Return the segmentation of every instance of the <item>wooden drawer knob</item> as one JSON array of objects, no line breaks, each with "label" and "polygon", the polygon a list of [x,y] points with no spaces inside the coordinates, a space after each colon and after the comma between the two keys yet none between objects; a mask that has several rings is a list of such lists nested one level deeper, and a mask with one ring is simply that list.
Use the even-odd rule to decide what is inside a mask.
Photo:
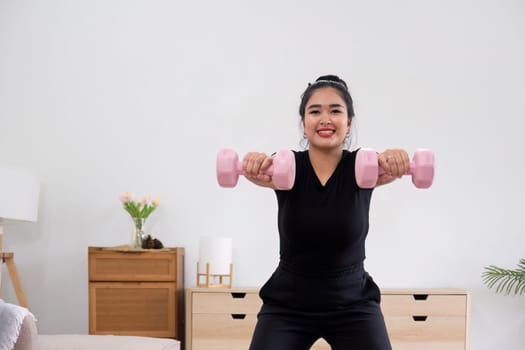
[{"label": "wooden drawer knob", "polygon": [[417,300],[427,300],[428,296],[428,294],[413,294],[414,299]]},{"label": "wooden drawer knob", "polygon": [[232,319],[245,319],[246,315],[247,314],[231,314]]}]

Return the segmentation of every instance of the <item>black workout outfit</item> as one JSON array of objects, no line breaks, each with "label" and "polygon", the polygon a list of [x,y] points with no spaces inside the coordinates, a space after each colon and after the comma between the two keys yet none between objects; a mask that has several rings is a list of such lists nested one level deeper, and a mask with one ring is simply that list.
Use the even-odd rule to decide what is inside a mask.
[{"label": "black workout outfit", "polygon": [[365,256],[365,241],[369,226],[369,211],[372,189],[360,189],[356,184],[354,167],[356,153],[344,150],[342,158],[324,187],[316,175],[309,160],[308,151],[295,152],[296,166],[296,178],[293,188],[288,191],[276,190],[278,205],[278,225],[280,237],[280,261],[276,270],[260,290],[260,296],[264,303],[258,315],[258,320],[249,350],[307,350],[318,339],[322,337],[330,344],[333,350],[390,350],[391,348],[380,306],[380,290],[362,266]]}]

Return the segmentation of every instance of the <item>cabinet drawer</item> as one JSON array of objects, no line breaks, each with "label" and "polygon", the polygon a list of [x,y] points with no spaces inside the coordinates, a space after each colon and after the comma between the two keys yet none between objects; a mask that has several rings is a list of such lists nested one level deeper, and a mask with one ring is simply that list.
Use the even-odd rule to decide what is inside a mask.
[{"label": "cabinet drawer", "polygon": [[466,350],[466,321],[465,316],[452,316],[448,317],[440,316],[430,316],[414,320],[411,316],[385,316],[385,321],[390,339],[394,350],[398,349],[409,350],[419,350],[423,349],[428,350]]},{"label": "cabinet drawer", "polygon": [[[192,319],[192,350],[244,350],[248,349],[257,321],[257,314],[235,314],[237,313],[223,314],[215,313],[213,314],[193,314]],[[322,338],[312,346],[311,350],[331,350],[330,346]]]},{"label": "cabinet drawer", "polygon": [[89,284],[89,334],[96,334],[133,335],[144,336],[167,337],[175,338],[177,334],[176,327],[176,289],[174,283],[142,283],[130,282],[122,283],[98,282]]},{"label": "cabinet drawer", "polygon": [[192,318],[192,350],[207,350],[211,349],[218,350],[248,349],[255,326],[257,320],[257,316],[253,314],[194,314]]},{"label": "cabinet drawer", "polygon": [[259,297],[257,293],[251,293],[239,291],[234,292],[214,293],[193,293],[192,310],[193,314],[248,314],[253,315],[258,313],[262,305],[262,301]]},{"label": "cabinet drawer", "polygon": [[465,317],[467,306],[467,297],[464,295],[444,295],[422,294],[403,294],[395,295],[391,294],[389,295],[382,295],[381,308],[385,316],[460,316]]},{"label": "cabinet drawer", "polygon": [[102,251],[90,252],[89,263],[89,281],[175,281],[177,273],[177,261],[176,254],[160,254],[156,252],[106,252]]},{"label": "cabinet drawer", "polygon": [[422,342],[391,342],[392,350],[467,350],[468,346],[464,344],[446,342],[433,340],[434,341]]}]

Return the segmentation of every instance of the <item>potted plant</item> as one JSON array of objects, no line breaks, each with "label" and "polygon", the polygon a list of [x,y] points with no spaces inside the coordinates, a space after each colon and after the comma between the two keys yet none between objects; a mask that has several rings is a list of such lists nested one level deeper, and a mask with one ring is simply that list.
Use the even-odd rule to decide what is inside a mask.
[{"label": "potted plant", "polygon": [[143,229],[145,221],[154,210],[158,207],[160,202],[158,198],[152,199],[149,195],[135,201],[134,193],[127,192],[119,196],[121,202],[124,208],[130,215],[134,223],[135,227],[132,240],[131,247],[135,249],[141,249],[143,240],[146,236]]},{"label": "potted plant", "polygon": [[482,275],[484,283],[490,288],[495,288],[497,293],[502,292],[506,295],[513,294],[517,295],[525,293],[525,259],[521,258],[517,269],[512,270],[499,267],[492,265],[485,267],[485,270]]}]

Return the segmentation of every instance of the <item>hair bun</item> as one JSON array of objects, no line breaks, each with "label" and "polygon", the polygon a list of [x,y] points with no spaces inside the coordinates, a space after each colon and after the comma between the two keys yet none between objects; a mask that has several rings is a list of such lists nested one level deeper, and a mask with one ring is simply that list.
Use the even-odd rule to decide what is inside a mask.
[{"label": "hair bun", "polygon": [[316,82],[321,81],[326,81],[333,82],[341,84],[347,89],[348,89],[346,82],[342,79],[340,78],[336,75],[323,75],[316,79]]}]

